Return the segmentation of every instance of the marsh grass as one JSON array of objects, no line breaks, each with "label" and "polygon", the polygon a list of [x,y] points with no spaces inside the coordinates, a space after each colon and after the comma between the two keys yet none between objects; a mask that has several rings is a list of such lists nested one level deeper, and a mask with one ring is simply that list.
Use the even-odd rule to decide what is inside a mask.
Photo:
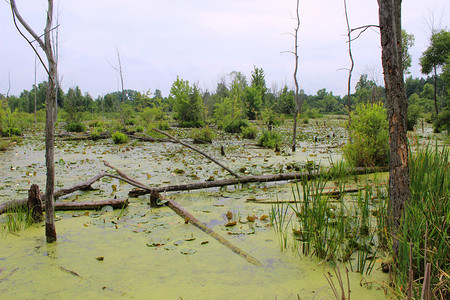
[{"label": "marsh grass", "polygon": [[[434,299],[448,299],[450,295],[450,277],[449,273],[450,267],[450,207],[450,150],[446,147],[439,149],[437,143],[435,147],[429,145],[421,149],[416,150],[410,159],[411,196],[410,203],[405,206],[404,215],[400,225],[401,231],[399,238],[399,252],[396,264],[397,285],[404,288],[408,285],[409,277],[409,272],[411,268],[413,276],[412,280],[413,284],[412,290],[414,297],[420,298],[422,291],[422,283],[426,264],[431,262],[431,291]],[[412,266],[410,262],[410,255],[412,259]]]},{"label": "marsh grass", "polygon": [[0,221],[0,227],[3,233],[16,233],[24,230],[29,227],[32,223],[32,219],[28,217],[31,215],[31,212],[28,212],[27,208],[21,207],[15,207],[6,213],[1,216]]},{"label": "marsh grass", "polygon": [[[352,271],[368,274],[373,270],[377,253],[376,246],[379,240],[377,223],[373,211],[385,207],[378,203],[385,203],[385,200],[376,201],[376,195],[382,194],[371,190],[380,188],[376,185],[367,185],[357,194],[351,197],[345,194],[348,176],[344,163],[340,163],[335,166],[333,175],[336,180],[334,183],[340,192],[337,199],[333,198],[324,190],[328,182],[328,177],[320,177],[310,180],[305,177],[300,182],[296,182],[292,187],[293,203],[289,203],[289,208],[293,213],[294,218],[286,222],[288,213],[284,205],[281,210],[279,203],[272,207],[272,220],[275,229],[282,237],[282,248],[284,249],[290,246],[304,256],[314,256],[323,261],[328,261],[334,264],[338,262],[348,262]],[[286,235],[292,229],[292,239]],[[292,240],[291,244],[287,242]]]}]

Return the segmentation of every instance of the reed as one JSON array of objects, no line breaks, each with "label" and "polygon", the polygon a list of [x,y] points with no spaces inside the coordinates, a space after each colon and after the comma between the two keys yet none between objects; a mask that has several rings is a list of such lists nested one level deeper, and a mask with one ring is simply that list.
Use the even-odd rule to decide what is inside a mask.
[{"label": "reed", "polygon": [[[409,269],[412,269],[414,285],[412,291],[415,297],[420,298],[422,291],[422,286],[421,282],[425,273],[427,264],[431,263],[430,286],[434,299],[450,299],[450,276],[448,272],[450,268],[450,174],[449,148],[445,147],[441,150],[436,143],[435,148],[429,145],[421,149],[416,150],[409,160],[411,184],[411,200],[405,207],[404,214],[401,224],[401,234],[399,238],[399,251],[396,268],[397,284],[404,287],[409,281]],[[410,255],[412,259],[412,266],[410,262]],[[410,249],[410,243],[414,246]]]}]

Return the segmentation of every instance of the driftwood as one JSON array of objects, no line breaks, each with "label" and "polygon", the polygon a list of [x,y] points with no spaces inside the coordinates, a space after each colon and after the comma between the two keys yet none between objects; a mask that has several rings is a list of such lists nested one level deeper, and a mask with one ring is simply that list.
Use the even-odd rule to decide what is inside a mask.
[{"label": "driftwood", "polygon": [[[239,248],[235,246],[227,240],[202,223],[180,205],[174,201],[170,199],[164,199],[169,207],[188,222],[205,232],[222,244],[229,248],[235,253],[247,260],[249,262],[257,266],[262,266],[262,264],[255,258],[249,254]],[[110,165],[110,164],[104,161],[105,165],[115,170],[119,175],[123,177],[124,181],[129,183],[140,188],[145,187],[152,192],[152,198],[161,197],[154,189],[150,187],[146,187],[145,185],[130,177],[119,169]]]},{"label": "driftwood", "polygon": [[[120,208],[128,206],[129,202],[128,199],[110,199],[106,200],[102,200],[93,202],[55,202],[54,205],[55,210],[61,211],[76,210],[98,210],[105,206],[111,206],[114,208]],[[20,207],[26,207],[28,198],[23,200],[19,200],[6,202],[0,205],[0,215],[2,214]],[[42,204],[41,208],[44,208],[44,204]]]},{"label": "driftwood", "polygon": [[135,133],[130,132],[126,132],[126,133],[129,137],[144,141],[149,142],[166,142],[177,143],[177,142],[170,139],[164,139],[151,137],[147,135],[143,135],[141,136],[133,134]]},{"label": "driftwood", "polygon": [[64,132],[57,135],[60,140],[65,141],[74,141],[89,140],[107,139],[111,137],[112,136],[108,133],[102,133],[98,136],[95,137],[95,139],[89,134],[85,133],[81,134],[75,134],[67,132]]},{"label": "driftwood", "polygon": [[[283,181],[294,180],[311,179],[317,177],[324,176],[328,177],[331,175],[326,171],[324,172],[316,171],[306,172],[287,173],[253,176],[246,176],[238,178],[225,179],[221,180],[213,181],[200,182],[168,186],[157,187],[145,189],[137,189],[130,191],[128,195],[131,197],[135,197],[151,193],[152,190],[159,192],[185,191],[192,190],[226,186],[231,185],[242,184],[256,182],[266,182]],[[349,171],[349,174],[355,175],[386,171],[386,168],[356,168]]]},{"label": "driftwood", "polygon": [[151,129],[168,137],[172,140],[183,145],[184,146],[193,150],[199,153],[212,161],[221,167],[226,170],[232,175],[237,178],[240,178],[240,176],[209,155],[198,149],[186,143],[185,143],[169,134],[165,132],[155,128]]}]

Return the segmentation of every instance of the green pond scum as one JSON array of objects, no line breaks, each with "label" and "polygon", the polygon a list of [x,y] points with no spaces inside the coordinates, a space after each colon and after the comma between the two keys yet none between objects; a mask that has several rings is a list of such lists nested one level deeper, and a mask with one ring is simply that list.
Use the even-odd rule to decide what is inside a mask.
[{"label": "green pond scum", "polygon": [[[274,200],[293,201],[292,182],[239,185],[191,192],[169,193],[165,196],[173,199],[210,228],[261,262],[262,268],[252,265],[194,226],[188,224],[168,207],[150,208],[148,197],[131,198],[128,208],[112,210],[108,207],[100,211],[56,212],[57,243],[50,244],[45,243],[43,222],[15,232],[10,232],[3,226],[8,214],[0,215],[0,299],[300,299],[335,299],[325,274],[331,274],[335,280],[334,266],[328,262],[311,256],[302,256],[294,246],[280,252],[280,237],[271,222],[271,204],[266,203]],[[101,171],[110,171],[103,164],[103,159],[150,187],[231,178],[227,172],[197,153],[177,144],[135,142],[116,146],[109,140],[68,142],[57,140],[55,153],[56,169],[56,189],[81,183]],[[338,161],[341,157],[340,145],[346,140],[345,130],[338,126],[343,120],[333,120],[336,126],[329,130],[318,123],[305,126],[295,154],[290,154],[286,145],[277,155],[273,150],[259,148],[247,140],[225,134],[211,144],[195,146],[217,158],[233,171],[241,170],[244,175],[257,175],[306,170]],[[25,137],[23,144],[0,153],[0,203],[14,199],[24,199],[32,182],[45,187],[44,143],[41,136]],[[381,272],[381,258],[377,258],[371,276],[349,271],[349,279],[352,299],[385,299],[391,297],[388,286],[389,276]],[[103,178],[92,185],[93,190],[78,192],[62,197],[57,201],[93,201],[114,198],[127,198],[131,186],[117,179]],[[345,268],[349,264],[337,264],[346,285]],[[370,182],[373,177],[363,176],[358,180]],[[280,129],[281,134],[288,136],[287,126]],[[226,156],[220,156],[221,145],[225,150]],[[228,212],[233,213],[231,218],[226,217]]]}]

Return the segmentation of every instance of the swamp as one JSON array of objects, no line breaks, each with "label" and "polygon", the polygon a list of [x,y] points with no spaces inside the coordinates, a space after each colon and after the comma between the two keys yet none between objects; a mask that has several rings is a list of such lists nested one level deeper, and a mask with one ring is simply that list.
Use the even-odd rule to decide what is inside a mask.
[{"label": "swamp", "polygon": [[[128,206],[114,209],[108,205],[97,211],[56,211],[57,243],[46,244],[43,223],[29,224],[19,216],[27,213],[18,211],[1,214],[0,267],[0,298],[43,299],[79,298],[111,299],[118,298],[142,299],[150,296],[168,299],[205,299],[213,295],[215,299],[331,299],[335,296],[332,286],[348,294],[347,283],[353,299],[381,299],[394,297],[396,291],[389,287],[389,274],[382,272],[382,263],[388,260],[385,253],[373,249],[378,242],[376,233],[366,242],[367,252],[352,250],[344,261],[336,254],[317,255],[318,249],[306,251],[305,243],[297,236],[302,226],[294,220],[301,215],[298,206],[306,203],[300,199],[307,192],[306,199],[324,199],[333,205],[326,208],[327,220],[337,219],[330,215],[340,209],[351,211],[361,197],[372,210],[378,210],[386,197],[387,172],[345,176],[340,179],[326,177],[316,180],[247,183],[190,191],[167,192],[163,197],[172,199],[212,230],[259,261],[259,267],[237,255],[209,235],[188,223],[167,206],[151,207],[149,194],[132,199],[127,193],[134,187],[116,178],[104,177],[93,183],[91,189],[71,193],[58,198],[57,202],[97,201],[115,198],[129,200]],[[56,190],[84,182],[101,171],[115,173],[105,165],[105,161],[140,182],[152,187],[159,187],[233,178],[228,172],[202,155],[178,143],[166,142],[148,142],[132,138],[125,144],[114,144],[111,138],[94,141],[90,139],[70,140],[61,135],[56,140]],[[216,136],[212,143],[194,145],[223,163],[243,176],[275,174],[304,171],[339,169],[342,159],[342,146],[348,138],[345,127],[346,119],[341,117],[325,117],[300,125],[299,151],[291,153],[286,139],[277,151],[257,146],[255,141],[214,129]],[[30,130],[24,134],[22,142],[0,153],[0,205],[10,200],[27,198],[30,184],[45,185],[44,138],[41,130]],[[413,133],[417,144],[443,138],[427,126],[421,135]],[[191,145],[191,129],[172,128],[170,132]],[[377,231],[374,214],[366,217],[367,231]],[[276,129],[288,135],[293,120],[287,120]],[[325,196],[326,192],[339,189],[343,196]],[[356,224],[363,218],[357,215],[353,219]],[[337,283],[341,276],[343,283]]]}]

